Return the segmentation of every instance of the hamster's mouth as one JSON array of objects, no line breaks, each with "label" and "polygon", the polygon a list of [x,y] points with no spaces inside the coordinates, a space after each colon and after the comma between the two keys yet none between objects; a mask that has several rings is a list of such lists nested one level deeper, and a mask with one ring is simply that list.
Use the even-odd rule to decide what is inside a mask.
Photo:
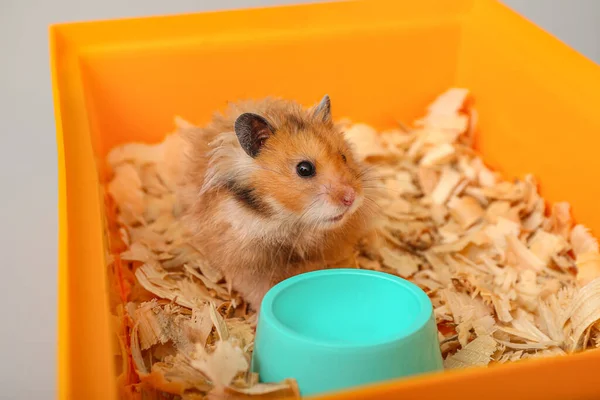
[{"label": "hamster's mouth", "polygon": [[331,218],[326,221],[330,222],[337,222],[341,220],[345,216],[347,212],[346,211],[341,214],[335,217]]}]

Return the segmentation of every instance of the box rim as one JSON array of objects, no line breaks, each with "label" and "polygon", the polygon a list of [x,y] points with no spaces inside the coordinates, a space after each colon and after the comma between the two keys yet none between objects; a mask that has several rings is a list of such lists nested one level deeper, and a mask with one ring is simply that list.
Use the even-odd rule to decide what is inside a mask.
[{"label": "box rim", "polygon": [[[58,387],[59,398],[67,398],[66,388],[70,385],[68,357],[69,353],[68,338],[68,330],[69,316],[66,306],[68,302],[68,282],[66,281],[68,241],[68,213],[66,199],[66,174],[64,140],[64,135],[62,123],[61,90],[58,80],[59,73],[57,64],[58,42],[62,41],[66,46],[61,50],[71,52],[74,56],[91,44],[74,39],[64,30],[73,27],[91,27],[97,24],[130,23],[142,21],[155,23],[163,18],[173,20],[190,14],[174,14],[165,16],[151,16],[136,18],[113,19],[98,21],[72,22],[53,24],[49,26],[50,46],[50,63],[58,158],[58,204],[59,224],[58,247],[58,276],[59,280],[58,299]],[[429,374],[405,380],[373,385],[365,388],[351,389],[347,392],[337,392],[334,397],[339,399],[377,393],[383,393],[392,389],[416,387],[424,387],[434,382],[456,383],[467,377],[476,377],[493,374],[484,368],[470,368],[462,371],[446,371],[441,374]],[[505,370],[522,371],[534,369],[540,365],[571,364],[592,358],[600,360],[600,352],[592,350],[582,353],[565,356],[528,360],[492,368]],[[192,14],[219,15],[244,12],[250,10],[261,12],[275,8],[285,7],[297,8],[320,6],[338,3],[347,4],[357,3],[354,1],[347,0],[336,2],[314,3],[299,5],[289,5],[277,7],[263,7],[247,9],[223,10]],[[324,396],[318,398],[328,399],[333,397]],[[587,58],[581,55],[580,61]],[[495,0],[483,0],[491,3]]]}]

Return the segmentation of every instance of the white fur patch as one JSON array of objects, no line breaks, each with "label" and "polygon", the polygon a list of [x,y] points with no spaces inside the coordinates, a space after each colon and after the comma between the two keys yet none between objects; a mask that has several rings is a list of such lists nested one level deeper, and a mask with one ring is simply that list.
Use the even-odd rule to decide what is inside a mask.
[{"label": "white fur patch", "polygon": [[252,158],[248,156],[240,146],[234,133],[228,132],[220,135],[209,145],[214,148],[209,153],[210,160],[201,192],[201,194],[231,179],[242,180],[247,179],[258,167]]},{"label": "white fur patch", "polygon": [[360,195],[355,200],[351,207],[347,210],[343,218],[336,222],[330,222],[326,221],[341,215],[346,210],[345,207],[335,205],[328,201],[326,197],[322,195],[322,200],[318,201],[303,217],[307,224],[314,224],[317,229],[330,229],[339,226],[361,206],[364,200],[364,196]]}]

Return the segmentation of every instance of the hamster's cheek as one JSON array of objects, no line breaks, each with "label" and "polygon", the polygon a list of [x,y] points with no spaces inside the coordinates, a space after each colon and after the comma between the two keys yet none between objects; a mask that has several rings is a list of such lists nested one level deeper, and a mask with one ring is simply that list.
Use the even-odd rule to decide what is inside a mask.
[{"label": "hamster's cheek", "polygon": [[270,182],[266,183],[266,194],[281,212],[290,212],[296,214],[301,214],[311,202],[313,197],[310,190],[297,182],[291,181],[288,179],[282,179],[274,177]]}]

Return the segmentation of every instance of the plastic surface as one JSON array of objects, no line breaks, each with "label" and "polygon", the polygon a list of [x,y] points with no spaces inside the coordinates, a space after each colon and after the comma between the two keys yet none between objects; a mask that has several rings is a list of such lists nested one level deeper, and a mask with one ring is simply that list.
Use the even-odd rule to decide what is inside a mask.
[{"label": "plastic surface", "polygon": [[426,294],[417,286],[405,280],[385,273],[352,269],[338,269],[313,272],[295,276],[278,284],[267,293],[261,306],[253,357],[253,370],[257,371],[264,382],[278,382],[293,376],[297,381],[302,395],[310,395],[428,372],[438,371],[443,369],[432,305]]},{"label": "plastic surface", "polygon": [[[416,1],[372,0],[237,11],[57,25],[50,29],[50,50],[59,166],[59,202],[58,399],[112,400],[117,398],[117,374],[124,366],[112,327],[105,259],[105,213],[99,184],[107,177],[103,158],[112,146],[132,141],[157,142],[174,129],[173,116],[178,115],[198,124],[208,121],[214,110],[222,109],[230,99],[275,95],[294,98],[308,105],[327,92],[331,98],[334,118],[348,117],[386,129],[395,125],[397,120],[408,122],[423,114],[426,105],[451,85],[471,88],[480,118],[476,145],[486,161],[509,178],[531,172],[541,181],[541,193],[550,201],[568,200],[573,206],[575,219],[588,225],[596,235],[600,232],[600,215],[597,204],[600,192],[600,135],[600,67],[493,0],[428,0]],[[600,399],[597,375],[600,357],[597,351],[572,356],[521,362],[516,364],[428,375],[322,397],[326,399],[441,399],[460,393],[460,399]]]}]

